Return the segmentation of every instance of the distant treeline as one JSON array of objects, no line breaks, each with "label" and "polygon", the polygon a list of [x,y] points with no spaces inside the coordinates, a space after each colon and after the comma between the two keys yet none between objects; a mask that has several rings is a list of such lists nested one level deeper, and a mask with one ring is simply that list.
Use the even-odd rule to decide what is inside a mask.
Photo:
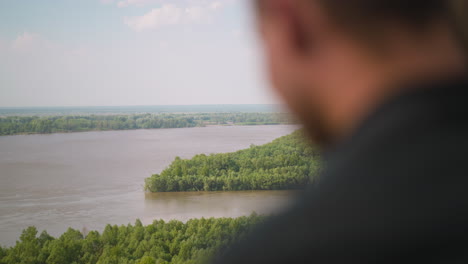
[{"label": "distant treeline", "polygon": [[147,129],[166,128],[178,128],[197,127],[209,125],[261,125],[284,124],[291,123],[290,116],[286,114],[272,113],[195,113],[193,114],[143,114],[121,115],[100,115],[60,116],[14,116],[0,117],[0,135],[31,134],[38,134],[91,131],[120,130]]},{"label": "distant treeline", "polygon": [[196,219],[190,220],[185,223],[173,220],[169,222],[159,220],[148,226],[144,226],[138,219],[134,225],[122,226],[107,226],[101,235],[98,231],[92,231],[88,233],[70,229],[63,234],[57,239],[43,231],[39,236],[36,227],[30,227],[24,230],[19,240],[13,248],[0,248],[0,264],[16,264],[20,263],[29,264],[157,264],[205,263],[216,253],[227,249],[231,244],[244,236],[257,224],[261,223],[265,218],[254,214],[248,217],[211,219]]},{"label": "distant treeline", "polygon": [[170,166],[159,174],[155,174],[145,180],[145,190],[154,192],[201,191],[227,191],[250,190],[270,190],[301,189],[311,182],[318,173],[320,166],[320,160],[318,151],[305,142],[300,131],[296,131],[292,134],[275,140],[271,143],[260,146],[252,146],[248,149],[226,154],[198,155],[190,159],[182,159],[177,157]]}]

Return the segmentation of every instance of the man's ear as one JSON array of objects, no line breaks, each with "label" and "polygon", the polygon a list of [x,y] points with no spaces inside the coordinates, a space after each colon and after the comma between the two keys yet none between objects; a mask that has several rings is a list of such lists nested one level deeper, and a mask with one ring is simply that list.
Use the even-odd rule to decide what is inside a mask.
[{"label": "man's ear", "polygon": [[294,52],[301,56],[306,56],[306,53],[313,52],[315,49],[317,44],[316,39],[316,34],[323,30],[324,20],[323,10],[319,8],[319,4],[309,0],[305,1],[301,0],[263,0],[264,15],[267,17],[270,16],[280,24],[286,39],[288,48]]},{"label": "man's ear", "polygon": [[292,48],[296,49],[299,53],[306,52],[311,48],[313,44],[311,36],[307,30],[306,19],[303,15],[301,11],[301,7],[298,1],[278,0],[280,3],[280,8],[289,32],[290,36],[291,44]]}]

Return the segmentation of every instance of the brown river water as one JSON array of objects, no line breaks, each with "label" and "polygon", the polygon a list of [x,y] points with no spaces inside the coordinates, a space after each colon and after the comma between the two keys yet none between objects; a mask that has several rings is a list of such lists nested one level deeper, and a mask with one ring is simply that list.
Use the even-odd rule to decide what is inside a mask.
[{"label": "brown river water", "polygon": [[0,245],[7,246],[13,245],[25,227],[35,225],[40,231],[45,230],[57,237],[69,227],[81,230],[103,230],[106,224],[124,224],[133,223],[138,217],[144,224],[149,224],[156,219],[170,220],[175,219],[184,221],[192,218],[209,217],[235,217],[249,214],[255,211],[260,214],[276,213],[287,207],[298,193],[290,191],[201,192],[197,193],[166,193],[150,194],[143,191],[144,179],[154,173],[159,173],[173,161],[176,156],[188,158],[200,153],[210,154],[236,151],[248,147],[252,144],[261,145],[293,131],[298,127],[283,125],[279,126],[241,126],[121,131],[74,133],[66,134],[6,136],[0,137]]}]

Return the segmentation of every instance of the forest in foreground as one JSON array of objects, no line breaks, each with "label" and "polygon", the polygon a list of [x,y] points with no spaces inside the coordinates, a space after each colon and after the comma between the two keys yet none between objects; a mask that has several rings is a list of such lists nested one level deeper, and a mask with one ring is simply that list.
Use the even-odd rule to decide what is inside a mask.
[{"label": "forest in foreground", "polygon": [[42,134],[74,132],[95,131],[122,130],[174,128],[202,127],[209,125],[264,125],[287,124],[292,123],[290,116],[288,114],[274,113],[191,113],[181,114],[155,114],[99,115],[31,116],[0,116],[0,136],[6,135],[29,134]]},{"label": "forest in foreground", "polygon": [[136,264],[178,264],[185,263],[189,264],[206,263],[216,254],[224,251],[234,242],[242,238],[257,224],[261,223],[266,218],[253,214],[249,217],[229,218],[192,219],[185,223],[173,220],[168,222],[160,221],[154,221],[152,225],[144,226],[138,219],[134,225],[120,226],[114,226],[108,225],[102,233],[95,231],[87,232],[70,229],[58,238],[54,238],[44,231],[40,235],[34,226],[25,229],[16,245],[10,248],[0,248],[0,264]]},{"label": "forest in foreground", "polygon": [[289,135],[279,138],[270,143],[260,146],[253,145],[247,149],[231,153],[206,155],[202,154],[189,159],[176,158],[169,167],[159,174],[155,174],[145,180],[145,190],[152,192],[204,191],[229,191],[252,190],[275,190],[302,189],[314,179],[320,168],[320,159],[318,150],[306,143],[301,131],[297,131]]}]

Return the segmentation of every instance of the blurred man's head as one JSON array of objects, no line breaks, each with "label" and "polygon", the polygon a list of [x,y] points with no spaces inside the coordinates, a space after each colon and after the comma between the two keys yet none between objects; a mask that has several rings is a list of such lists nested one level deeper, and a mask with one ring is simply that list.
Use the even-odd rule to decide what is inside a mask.
[{"label": "blurred man's head", "polygon": [[389,97],[401,91],[405,85],[413,82],[434,81],[463,74],[465,69],[464,39],[456,13],[465,7],[465,0],[256,0],[258,9],[258,23],[266,51],[271,79],[274,87],[305,125],[307,130],[317,143],[324,145],[332,144],[344,137],[372,110]]}]

